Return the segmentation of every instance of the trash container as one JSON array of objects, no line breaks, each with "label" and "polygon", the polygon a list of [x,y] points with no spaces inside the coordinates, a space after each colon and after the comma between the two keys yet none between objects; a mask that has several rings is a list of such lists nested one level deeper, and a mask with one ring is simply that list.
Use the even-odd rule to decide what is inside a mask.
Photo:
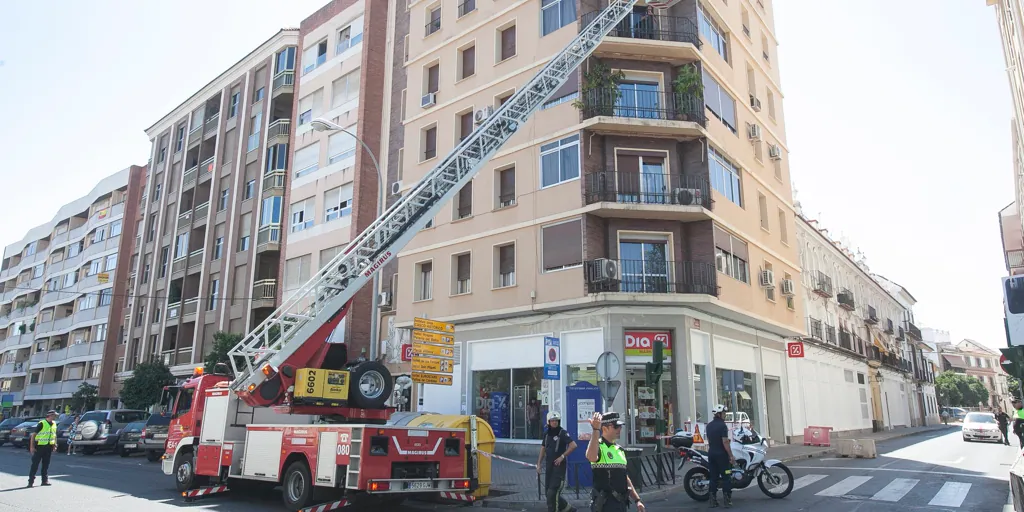
[{"label": "trash container", "polygon": [[[488,496],[491,479],[491,462],[490,455],[494,452],[495,438],[491,427],[486,420],[474,415],[476,421],[477,441],[478,488],[471,494],[479,499]],[[470,415],[443,415],[426,413],[428,414],[412,414],[395,420],[397,424],[411,426],[449,428],[465,429],[467,443],[470,438]],[[470,469],[467,460],[466,470],[468,475]]]},{"label": "trash container", "polygon": [[642,491],[644,487],[643,477],[643,469],[642,465],[643,449],[635,447],[624,447],[627,461],[627,470],[630,480],[638,493]]}]

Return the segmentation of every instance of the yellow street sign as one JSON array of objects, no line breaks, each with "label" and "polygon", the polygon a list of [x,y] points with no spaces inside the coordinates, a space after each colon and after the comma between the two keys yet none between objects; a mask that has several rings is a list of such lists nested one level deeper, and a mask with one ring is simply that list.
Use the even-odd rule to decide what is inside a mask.
[{"label": "yellow street sign", "polygon": [[453,361],[448,359],[436,359],[421,357],[414,357],[411,363],[413,371],[424,371],[448,373],[453,373],[454,367]]},{"label": "yellow street sign", "polygon": [[98,273],[97,275],[97,279],[99,284],[107,284],[109,281],[109,273],[104,272],[102,273]]},{"label": "yellow street sign", "polygon": [[438,333],[418,330],[413,330],[411,338],[415,342],[420,342],[433,343],[447,345],[454,345],[455,340],[453,336],[446,335]]},{"label": "yellow street sign", "polygon": [[413,343],[412,346],[414,356],[419,355],[428,355],[446,357],[454,357],[454,348],[423,344],[421,343]]},{"label": "yellow street sign", "polygon": [[447,333],[454,333],[455,329],[453,324],[415,317],[414,320],[413,328]]},{"label": "yellow street sign", "polygon": [[413,382],[425,384],[430,384],[450,386],[453,385],[452,375],[445,375],[417,372],[415,371],[411,374]]}]

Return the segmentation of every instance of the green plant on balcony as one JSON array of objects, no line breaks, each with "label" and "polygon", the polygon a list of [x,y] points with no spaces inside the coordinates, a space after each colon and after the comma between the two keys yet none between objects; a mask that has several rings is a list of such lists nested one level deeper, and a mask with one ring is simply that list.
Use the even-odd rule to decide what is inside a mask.
[{"label": "green plant on balcony", "polygon": [[25,324],[21,324],[20,326],[19,324],[19,334],[26,334],[27,330],[27,326]]},{"label": "green plant on balcony", "polygon": [[36,323],[34,319],[33,319],[31,323],[29,324],[28,329],[29,332],[34,332],[34,330]]},{"label": "green plant on balcony", "polygon": [[686,106],[688,102],[693,102],[694,107],[698,109],[702,108],[703,98],[703,86],[702,77],[700,72],[695,64],[681,66],[677,69],[675,78],[672,83],[673,91],[676,97],[675,100],[677,104],[676,115],[677,120],[688,121],[697,116],[695,112],[689,112]]},{"label": "green plant on balcony", "polygon": [[571,105],[590,116],[608,116],[613,115],[615,105],[621,95],[618,86],[625,78],[625,74],[620,70],[614,70],[599,60],[591,59],[584,74],[580,90],[580,95]]}]

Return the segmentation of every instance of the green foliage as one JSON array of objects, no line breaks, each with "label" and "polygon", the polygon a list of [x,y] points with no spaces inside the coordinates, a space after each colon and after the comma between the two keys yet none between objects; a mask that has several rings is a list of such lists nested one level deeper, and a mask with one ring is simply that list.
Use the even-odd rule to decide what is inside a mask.
[{"label": "green foliage", "polygon": [[[590,59],[587,65],[587,69],[583,74],[579,98],[573,102],[573,106],[581,111],[585,109],[593,115],[611,115],[614,109],[614,104],[619,96],[618,86],[625,78],[625,74],[620,70],[614,71],[598,59]],[[604,90],[608,92],[596,98],[598,105],[587,105],[588,92],[595,90]]]},{"label": "green foliage", "polygon": [[78,412],[84,413],[92,410],[98,399],[98,386],[83,382],[75,392],[71,396],[73,409]]},{"label": "green foliage", "polygon": [[1007,376],[1007,384],[1008,394],[1013,397],[1021,397],[1021,384],[1019,380],[1015,377],[1011,376]]},{"label": "green foliage", "polygon": [[673,91],[678,94],[691,95],[701,100],[703,99],[703,89],[702,76],[695,65],[684,65],[677,69],[676,77],[673,81]]},{"label": "green foliage", "polygon": [[944,406],[963,407],[975,407],[988,402],[989,394],[987,390],[979,379],[963,374],[950,371],[945,371],[936,377],[935,386],[939,403]]},{"label": "green foliage", "polygon": [[175,380],[168,367],[161,361],[143,362],[135,367],[131,377],[124,381],[120,398],[128,409],[147,409],[160,401],[163,386],[173,384]]},{"label": "green foliage", "polygon": [[228,353],[243,337],[242,335],[221,331],[217,331],[213,336],[214,341],[213,346],[205,359],[205,372],[210,373],[214,373],[215,367],[218,363],[225,363],[230,369],[230,360]]}]

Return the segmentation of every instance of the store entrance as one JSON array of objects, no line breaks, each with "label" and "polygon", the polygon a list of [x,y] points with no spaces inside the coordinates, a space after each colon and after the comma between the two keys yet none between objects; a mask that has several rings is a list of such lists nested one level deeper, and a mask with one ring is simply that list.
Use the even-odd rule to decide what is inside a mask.
[{"label": "store entrance", "polygon": [[[652,386],[647,383],[642,369],[629,372],[626,394],[627,402],[627,421],[628,435],[625,436],[627,443],[635,445],[653,445],[657,443],[659,436],[667,435],[673,431],[673,403],[671,398],[672,382],[670,365],[665,365],[665,370],[660,382]],[[658,411],[660,407],[665,427],[664,431],[659,432],[657,428]]]}]

